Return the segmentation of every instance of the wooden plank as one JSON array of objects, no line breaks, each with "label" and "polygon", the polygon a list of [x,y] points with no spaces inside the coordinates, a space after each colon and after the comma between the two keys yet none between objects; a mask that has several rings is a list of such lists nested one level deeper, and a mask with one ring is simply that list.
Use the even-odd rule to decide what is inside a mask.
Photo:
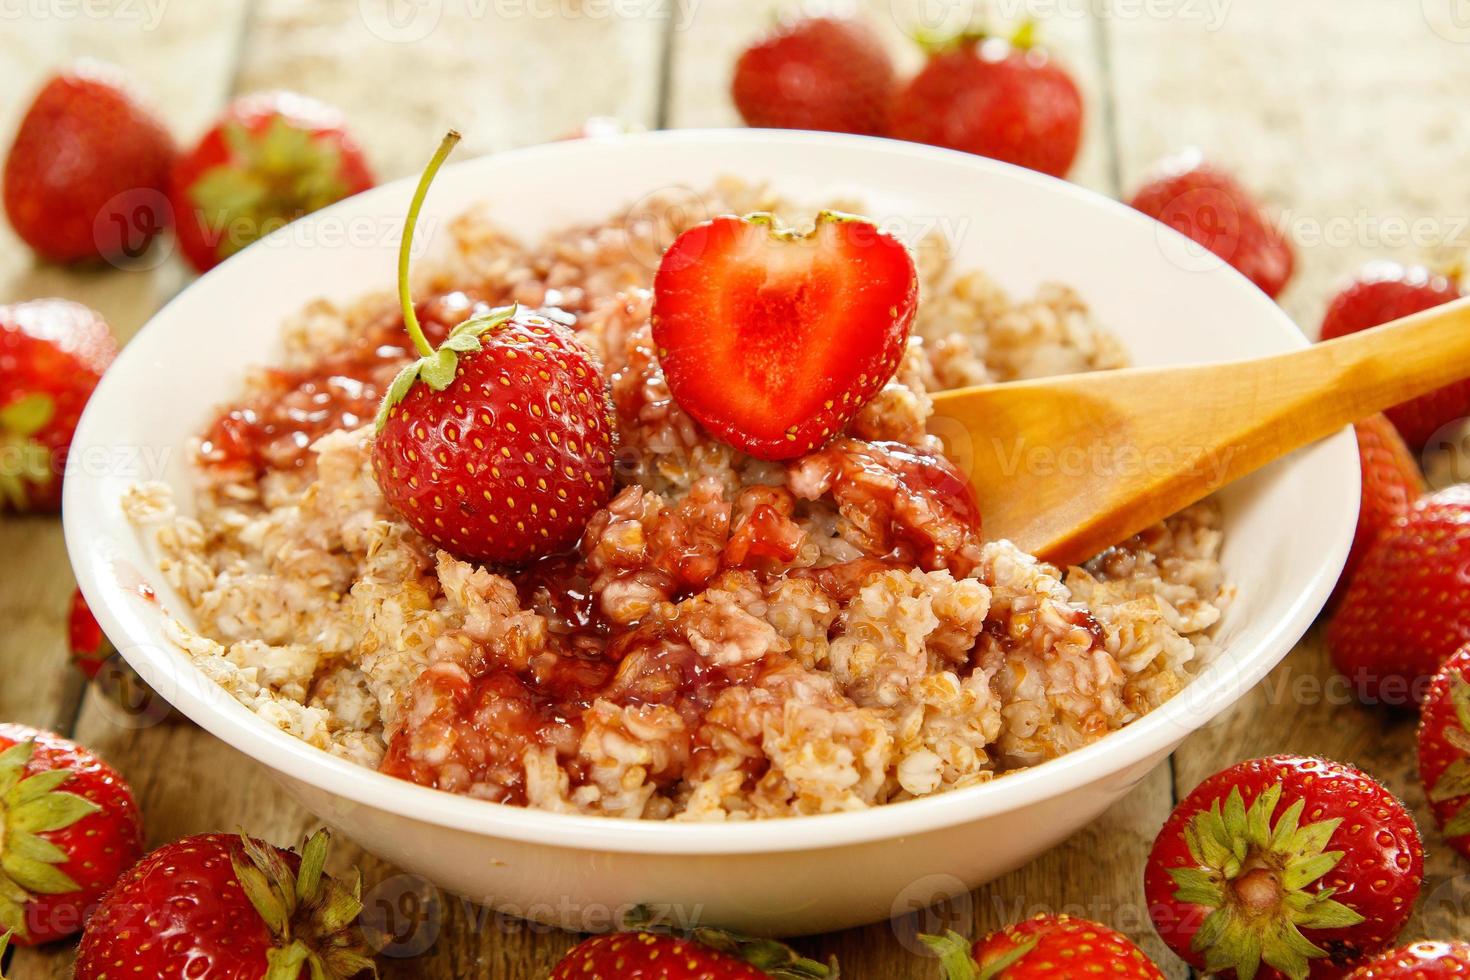
[{"label": "wooden plank", "polygon": [[[836,953],[851,976],[903,980],[934,977],[937,966],[913,937],[917,930],[952,928],[976,937],[1024,916],[1046,911],[1068,911],[1114,925],[1134,937],[1176,977],[1185,973],[1165,952],[1148,924],[1142,896],[1142,865],[1153,835],[1172,807],[1170,774],[1165,767],[1152,773],[1120,804],[1080,834],[1027,867],[969,895],[917,915],[899,916],[894,921],[804,941],[804,948],[824,956]],[[691,24],[675,33],[668,123],[675,127],[740,125],[728,95],[730,68],[745,46],[791,5],[775,0],[704,0]],[[1108,194],[1116,193],[1104,78],[1096,23],[1086,12],[1086,5],[1060,5],[1079,10],[1076,16],[1057,16],[1041,25],[1041,38],[1074,73],[1088,103],[1085,142],[1071,179]],[[906,37],[919,28],[949,27],[964,4],[925,4],[920,0],[865,0],[857,5],[886,38],[904,72],[915,70],[923,59]],[[924,21],[926,11],[937,20]]]},{"label": "wooden plank", "polygon": [[663,8],[655,4],[570,3],[565,0],[512,0],[386,4],[381,0],[262,0],[254,16],[238,80],[240,91],[288,87],[325,100],[346,111],[369,156],[385,179],[419,171],[446,129],[457,127],[465,138],[456,158],[555,139],[577,130],[589,116],[611,116],[646,127],[656,120],[664,21],[618,14]]},{"label": "wooden plank", "polygon": [[[1330,5],[1231,4],[1215,31],[1185,17],[1111,18],[1107,25],[1107,50],[1113,73],[1121,174],[1130,190],[1154,158],[1183,146],[1197,145],[1230,167],[1277,209],[1296,243],[1300,269],[1282,304],[1314,336],[1327,301],[1342,280],[1369,259],[1437,260],[1470,247],[1465,201],[1470,198],[1470,174],[1457,164],[1470,148],[1470,135],[1451,124],[1470,79],[1465,32],[1456,30],[1448,3],[1385,5],[1368,0],[1346,0]],[[1465,867],[1436,834],[1414,771],[1414,718],[1360,709],[1335,678],[1319,634],[1314,631],[1263,684],[1216,724],[1190,738],[1174,757],[1180,796],[1212,773],[1242,759],[1284,751],[1349,760],[1381,780],[1413,807],[1428,851],[1426,899],[1404,937],[1459,935],[1466,921],[1463,893],[1453,884]],[[1311,43],[1311,57],[1301,57],[1302,43]]]},{"label": "wooden plank", "polygon": [[[193,133],[213,113],[228,90],[235,41],[243,24],[246,0],[225,0],[207,5],[143,3],[117,0],[108,7],[78,5],[73,16],[64,16],[60,6],[0,33],[0,62],[6,66],[7,85],[0,89],[0,130],[7,141],[43,78],[81,54],[119,64],[157,103],[164,118],[180,134]],[[0,518],[0,551],[7,559],[0,573],[0,659],[8,681],[0,687],[0,717],[67,730],[76,712],[82,688],[66,661],[65,617],[73,581],[58,520]],[[152,268],[123,272],[111,269],[71,269],[37,263],[6,225],[0,232],[0,295],[6,302],[44,296],[67,296],[97,308],[109,321],[121,340],[127,338],[183,283],[187,273],[165,244],[154,250]],[[9,975],[17,980],[70,976],[70,950],[52,949],[18,952]],[[147,774],[144,768],[124,766],[134,778]]]},{"label": "wooden plank", "polygon": [[[586,17],[537,16],[535,11],[566,10],[566,5],[529,4],[523,17],[497,21],[493,4],[445,5],[438,20],[421,37],[412,23],[391,28],[372,19],[372,5],[351,0],[330,3],[301,0],[260,0],[251,13],[247,35],[239,46],[238,68],[228,57],[221,62],[236,92],[289,87],[342,107],[383,180],[416,171],[448,125],[460,126],[472,153],[549,140],[575,129],[589,116],[610,115],[651,125],[657,108],[657,66],[664,29],[659,21],[596,16],[594,4]],[[266,770],[193,726],[162,726],[135,731],[101,700],[89,694],[77,723],[75,736],[114,762],[131,781],[146,816],[151,847],[193,833],[240,828],[280,844],[296,844],[317,821],[285,795]],[[421,957],[383,956],[382,973],[387,978],[517,978],[546,974],[575,937],[500,920],[449,896],[439,896],[446,916]],[[335,868],[362,867],[367,897],[382,922],[406,877],[342,839],[334,851]],[[17,966],[19,979],[69,976],[70,952],[49,951],[41,964]],[[221,86],[193,129],[201,129],[228,91]],[[363,85],[364,78],[392,80],[392,84]]]}]

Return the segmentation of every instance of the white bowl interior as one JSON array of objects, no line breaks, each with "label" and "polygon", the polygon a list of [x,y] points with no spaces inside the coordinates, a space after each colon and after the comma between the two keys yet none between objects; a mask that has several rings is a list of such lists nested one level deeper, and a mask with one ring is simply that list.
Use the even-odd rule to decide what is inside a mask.
[{"label": "white bowl interior", "polygon": [[[439,794],[372,773],[308,747],[254,717],[202,676],[163,638],[163,612],[184,613],[186,605],[167,588],[148,543],[124,518],[119,502],[126,488],[144,478],[168,481],[187,507],[191,479],[187,445],[218,405],[239,390],[244,368],[276,359],[281,320],[318,296],[341,301],[393,286],[396,246],[412,182],[400,180],[309,217],[239,254],[183,292],[130,344],[95,395],[75,439],[74,468],[66,482],[65,523],[72,559],[88,602],[126,657],[193,719],[241,750],[292,777],[365,805],[510,838],[621,850],[685,853],[783,850],[899,835],[1003,812],[1106,777],[1171,746],[1224,709],[1269,671],[1306,629],[1329,593],[1346,554],[1356,513],[1358,472],[1354,442],[1346,431],[1227,489],[1225,567],[1239,594],[1222,630],[1226,652],[1174,701],[1128,728],[1067,757],[987,785],[870,812],[729,827],[665,826],[537,813]],[[1139,214],[1071,185],[974,157],[905,144],[827,135],[733,131],[669,133],[548,145],[450,165],[432,189],[419,233],[424,240],[472,203],[488,202],[499,223],[528,239],[569,224],[594,222],[655,190],[683,186],[697,207],[697,191],[724,174],[769,181],[798,201],[858,198],[873,217],[910,240],[936,226],[949,233],[958,269],[983,268],[1014,294],[1026,294],[1046,280],[1073,285],[1141,365],[1210,361],[1285,351],[1306,342],[1277,306],[1238,275]],[[139,595],[143,583],[157,591],[156,603]]]}]

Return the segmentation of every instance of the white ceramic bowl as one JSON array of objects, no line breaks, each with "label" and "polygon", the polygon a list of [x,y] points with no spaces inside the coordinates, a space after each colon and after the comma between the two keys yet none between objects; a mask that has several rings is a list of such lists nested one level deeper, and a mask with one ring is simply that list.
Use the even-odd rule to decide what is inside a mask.
[{"label": "white ceramic bowl", "polygon": [[[119,498],[139,478],[162,478],[190,503],[187,440],[239,386],[245,366],[273,361],[281,319],[318,296],[341,300],[393,286],[396,242],[413,181],[398,181],[311,216],[231,259],[177,296],[127,348],[100,385],[78,430],[65,496],[65,529],[78,580],[101,625],[130,661],[192,720],[276,773],[307,808],[380,856],[480,904],[567,926],[607,927],[609,912],[637,903],[667,904],[710,921],[759,933],[800,934],[868,922],[995,878],[1066,838],[1118,800],[1193,731],[1227,709],[1289,651],[1325,602],[1345,557],[1356,515],[1358,470],[1353,440],[1347,432],[1275,465],[1223,493],[1228,531],[1222,563],[1240,592],[1223,625],[1224,653],[1177,697],[1147,717],[1074,754],[982,786],[859,813],[724,825],[641,822],[564,815],[497,805],[429,790],[341,761],[272,728],[215,687],[163,638],[163,611],[186,608],[166,586],[149,546],[122,515]],[[660,187],[706,187],[723,174],[769,180],[799,200],[859,197],[870,214],[912,238],[937,224],[953,237],[959,267],[983,267],[1016,293],[1054,279],[1074,285],[1142,365],[1219,360],[1300,348],[1305,340],[1277,307],[1244,279],[1153,222],[1112,201],[1069,184],[975,157],[909,144],[829,135],[745,131],[685,132],[539,146],[448,166],[432,189],[421,228],[428,231],[475,202],[488,200],[501,224],[529,238],[573,222],[594,221]]]}]

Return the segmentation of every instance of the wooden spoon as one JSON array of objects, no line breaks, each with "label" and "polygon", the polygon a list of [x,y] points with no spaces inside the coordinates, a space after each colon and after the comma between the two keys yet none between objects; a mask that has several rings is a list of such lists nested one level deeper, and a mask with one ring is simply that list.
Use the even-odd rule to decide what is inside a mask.
[{"label": "wooden spoon", "polygon": [[1367,331],[1286,354],[1219,364],[1107,371],[961,389],[936,394],[930,430],[941,438],[951,459],[972,478],[988,538],[1008,538],[1024,550],[1063,566],[1084,561],[1275,459],[1394,405],[1470,375],[1470,298]]}]

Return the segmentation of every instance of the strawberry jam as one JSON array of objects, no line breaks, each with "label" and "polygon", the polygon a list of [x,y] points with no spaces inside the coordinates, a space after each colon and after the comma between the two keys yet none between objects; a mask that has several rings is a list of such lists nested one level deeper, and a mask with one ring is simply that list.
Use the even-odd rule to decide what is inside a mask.
[{"label": "strawberry jam", "polygon": [[[238,405],[225,409],[208,428],[199,451],[201,462],[212,470],[233,475],[257,475],[269,469],[292,470],[308,466],[310,444],[331,431],[356,428],[372,420],[388,384],[411,355],[410,341],[400,315],[388,315],[353,338],[344,347],[305,369],[272,369],[263,373],[261,389]],[[486,302],[462,292],[450,292],[420,303],[416,310],[427,337],[438,344],[453,326],[492,307]]]},{"label": "strawberry jam", "polygon": [[[635,485],[627,487],[589,523],[578,554],[545,559],[523,568],[501,571],[516,584],[521,606],[543,617],[546,631],[538,649],[525,656],[522,641],[497,640],[451,667],[433,666],[415,682],[404,713],[412,720],[392,732],[383,771],[415,782],[511,803],[526,803],[526,752],[532,747],[553,752],[563,768],[586,754],[586,742],[619,741],[618,724],[661,725],[668,755],[655,760],[647,776],[658,785],[677,782],[708,753],[719,732],[704,722],[725,690],[752,684],[791,661],[763,645],[761,624],[720,596],[759,595],[787,578],[807,578],[839,605],[850,601],[876,573],[916,566],[967,573],[979,558],[979,514],[964,479],[942,458],[898,444],[843,439],[790,465],[787,486],[747,486],[732,495],[716,480],[698,480],[676,504]],[[866,555],[844,562],[814,565],[801,510],[803,498],[835,502]],[[517,650],[513,656],[496,651],[496,645]],[[708,655],[716,647],[730,657]]]}]

